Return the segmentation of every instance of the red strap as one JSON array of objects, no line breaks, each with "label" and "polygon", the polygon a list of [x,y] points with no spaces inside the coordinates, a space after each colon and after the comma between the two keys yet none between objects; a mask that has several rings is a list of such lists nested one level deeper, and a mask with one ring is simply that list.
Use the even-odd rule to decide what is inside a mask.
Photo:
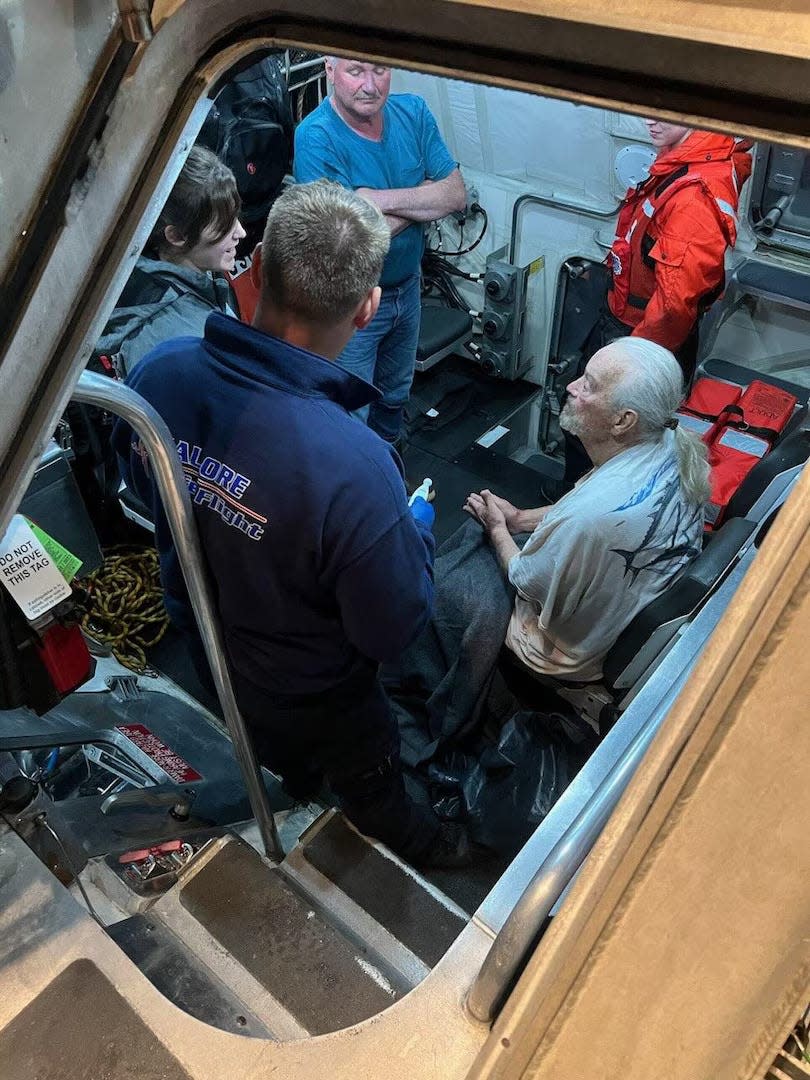
[{"label": "red strap", "polygon": [[180,839],[175,839],[158,844],[147,849],[139,849],[128,852],[121,855],[117,861],[121,864],[129,864],[146,860],[151,855],[155,856],[173,853],[181,850],[183,843]]}]

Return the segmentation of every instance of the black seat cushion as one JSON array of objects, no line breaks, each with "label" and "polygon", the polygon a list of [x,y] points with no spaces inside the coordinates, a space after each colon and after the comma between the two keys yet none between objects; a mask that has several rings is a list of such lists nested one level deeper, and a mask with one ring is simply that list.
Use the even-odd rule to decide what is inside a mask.
[{"label": "black seat cushion", "polygon": [[473,323],[472,315],[463,311],[434,304],[422,304],[421,321],[417,353],[417,360],[422,362],[451,345],[455,341],[471,332]]},{"label": "black seat cushion", "polygon": [[676,618],[688,615],[706,596],[729,565],[741,546],[754,530],[757,523],[741,518],[733,518],[725,523],[711,538],[704,549],[687,567],[678,579],[662,594],[640,611],[619,637],[608,653],[603,666],[603,679],[611,687],[646,643],[657,628]]},{"label": "black seat cushion", "polygon": [[742,264],[732,278],[743,291],[754,294],[761,294],[774,297],[786,302],[793,301],[801,306],[810,306],[810,278],[804,273],[770,265],[754,260],[749,260]]}]

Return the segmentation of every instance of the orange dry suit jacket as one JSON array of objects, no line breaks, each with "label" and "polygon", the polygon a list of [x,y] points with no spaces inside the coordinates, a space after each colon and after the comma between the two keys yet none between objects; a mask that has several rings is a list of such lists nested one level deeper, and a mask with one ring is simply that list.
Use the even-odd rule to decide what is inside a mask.
[{"label": "orange dry suit jacket", "polygon": [[682,144],[660,155],[652,165],[648,179],[627,193],[618,218],[616,236],[607,260],[613,276],[608,292],[608,305],[614,317],[632,328],[631,334],[650,339],[675,352],[684,343],[703,311],[720,295],[724,284],[724,257],[726,248],[736,243],[739,191],[751,172],[750,143],[737,142],[731,137],[695,130]]}]

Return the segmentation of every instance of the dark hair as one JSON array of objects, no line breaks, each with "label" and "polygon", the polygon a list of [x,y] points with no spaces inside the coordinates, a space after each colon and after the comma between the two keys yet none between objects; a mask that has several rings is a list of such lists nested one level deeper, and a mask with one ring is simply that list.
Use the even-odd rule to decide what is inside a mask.
[{"label": "dark hair", "polygon": [[145,254],[157,259],[167,246],[165,231],[167,226],[174,226],[185,239],[183,247],[177,250],[181,253],[191,250],[199,241],[204,230],[210,226],[215,233],[213,243],[222,239],[231,227],[241,208],[241,202],[233,173],[216,155],[206,148],[195,146],[191,151],[167,200],[145,247]]}]

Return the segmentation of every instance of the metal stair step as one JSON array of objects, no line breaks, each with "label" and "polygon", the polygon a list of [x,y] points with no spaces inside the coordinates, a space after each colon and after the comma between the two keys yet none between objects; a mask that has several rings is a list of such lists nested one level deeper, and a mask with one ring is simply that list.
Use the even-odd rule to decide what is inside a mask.
[{"label": "metal stair step", "polygon": [[381,972],[362,945],[354,944],[322,916],[291,885],[280,870],[267,864],[254,849],[232,837],[195,874],[179,884],[178,902],[255,981],[268,991],[301,1027],[314,1036],[356,1024],[387,1007],[409,989],[393,972]]},{"label": "metal stair step", "polygon": [[106,932],[161,993],[181,1009],[200,1020],[226,1031],[251,1036],[268,1037],[271,1033],[219,977],[183,945],[182,941],[164,924],[147,914],[138,914],[109,926]]},{"label": "metal stair step", "polygon": [[465,927],[469,916],[411,868],[405,865],[383,847],[375,845],[353,829],[341,814],[334,812],[303,834],[299,847],[304,859],[429,967],[434,967]]}]

